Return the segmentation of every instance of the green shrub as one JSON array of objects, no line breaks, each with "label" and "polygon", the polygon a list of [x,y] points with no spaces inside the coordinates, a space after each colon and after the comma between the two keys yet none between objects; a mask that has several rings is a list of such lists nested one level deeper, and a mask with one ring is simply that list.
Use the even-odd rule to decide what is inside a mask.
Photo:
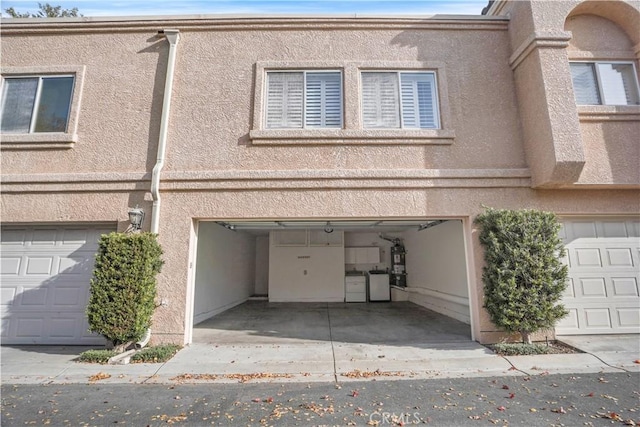
[{"label": "green shrub", "polygon": [[88,350],[80,354],[78,361],[86,363],[95,363],[106,364],[110,358],[117,354],[114,350],[100,349],[91,349],[93,350]]},{"label": "green shrub", "polygon": [[522,355],[530,355],[547,354],[551,353],[551,348],[547,345],[535,343],[531,344],[519,343],[499,343],[491,346],[496,353],[507,356]]},{"label": "green shrub", "polygon": [[530,210],[502,210],[488,209],[476,218],[476,222],[481,228],[479,238],[485,250],[485,265],[483,269],[484,295],[484,304],[494,324],[508,332],[517,332],[521,334],[524,342],[531,344],[531,334],[542,329],[553,327],[558,320],[566,316],[567,312],[559,302],[567,284],[568,270],[561,260],[565,252],[563,243],[558,235],[560,224],[553,213]]},{"label": "green shrub", "polygon": [[90,287],[90,296],[87,312],[90,331],[101,334],[115,346],[117,352],[122,352],[129,343],[140,340],[151,323],[152,316],[155,309],[156,287],[156,276],[159,272],[163,263],[161,259],[162,251],[156,239],[156,235],[149,233],[110,233],[101,237]]},{"label": "green shrub", "polygon": [[131,363],[161,363],[170,360],[181,348],[181,346],[172,344],[163,345],[146,348],[134,354],[131,358]]}]

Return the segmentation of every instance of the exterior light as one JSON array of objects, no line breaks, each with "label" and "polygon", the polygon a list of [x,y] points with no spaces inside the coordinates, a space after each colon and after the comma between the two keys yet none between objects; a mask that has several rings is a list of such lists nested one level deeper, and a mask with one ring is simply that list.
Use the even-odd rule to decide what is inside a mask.
[{"label": "exterior light", "polygon": [[129,220],[131,224],[130,229],[133,233],[141,230],[145,215],[144,209],[139,208],[136,204],[136,207],[129,210],[128,212]]}]

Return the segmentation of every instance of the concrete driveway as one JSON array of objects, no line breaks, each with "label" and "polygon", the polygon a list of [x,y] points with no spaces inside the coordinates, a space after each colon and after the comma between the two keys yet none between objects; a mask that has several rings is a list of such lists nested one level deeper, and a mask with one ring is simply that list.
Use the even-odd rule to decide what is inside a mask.
[{"label": "concrete driveway", "polygon": [[599,347],[595,344],[605,342],[605,337],[599,336],[591,340],[562,338],[576,348],[584,347],[587,353],[551,355],[500,357],[471,339],[468,325],[407,302],[348,304],[285,303],[277,304],[251,300],[194,327],[194,342],[169,361],[161,364],[101,365],[76,363],[74,359],[87,348],[81,347],[32,346],[2,347],[1,374],[3,383],[86,383],[92,375],[103,373],[109,376],[99,382],[114,383],[235,382],[249,379],[261,381],[332,381],[342,382],[367,379],[412,379],[545,374],[550,373],[621,372],[640,371],[640,365],[634,363],[640,356],[638,349],[638,335],[607,336],[608,343]]}]

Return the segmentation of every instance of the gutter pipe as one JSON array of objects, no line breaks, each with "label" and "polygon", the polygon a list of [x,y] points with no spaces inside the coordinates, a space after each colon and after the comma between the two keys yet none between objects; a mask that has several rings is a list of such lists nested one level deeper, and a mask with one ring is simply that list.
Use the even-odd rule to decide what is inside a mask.
[{"label": "gutter pipe", "polygon": [[163,33],[169,43],[169,52],[166,75],[160,129],[156,164],[152,170],[151,193],[153,201],[151,220],[151,232],[156,234],[159,232],[161,200],[160,193],[160,174],[164,165],[171,103],[173,80],[175,68],[175,63],[177,51],[177,45],[180,37],[178,29],[164,29]]}]

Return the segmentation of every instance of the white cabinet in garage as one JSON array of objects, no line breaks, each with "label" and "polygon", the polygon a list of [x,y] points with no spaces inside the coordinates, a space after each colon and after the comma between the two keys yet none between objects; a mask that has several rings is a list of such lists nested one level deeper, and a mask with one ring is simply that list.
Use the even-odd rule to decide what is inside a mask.
[{"label": "white cabinet in garage", "polygon": [[380,251],[379,247],[345,247],[345,264],[373,264],[380,263]]},{"label": "white cabinet in garage", "polygon": [[100,234],[111,232],[116,227],[107,225],[103,226],[71,225],[63,226],[45,225],[31,226],[7,226],[2,228],[1,243],[1,312],[2,322],[1,335],[3,344],[62,344],[83,345],[104,344],[104,339],[100,336],[89,333],[85,312],[89,296],[89,286]]},{"label": "white cabinet in garage", "polygon": [[563,303],[569,312],[568,316],[560,321],[556,327],[556,334],[568,334],[636,333],[640,332],[640,219],[573,219],[563,221],[562,235],[567,249],[567,260],[569,267],[569,284],[563,298]]}]

